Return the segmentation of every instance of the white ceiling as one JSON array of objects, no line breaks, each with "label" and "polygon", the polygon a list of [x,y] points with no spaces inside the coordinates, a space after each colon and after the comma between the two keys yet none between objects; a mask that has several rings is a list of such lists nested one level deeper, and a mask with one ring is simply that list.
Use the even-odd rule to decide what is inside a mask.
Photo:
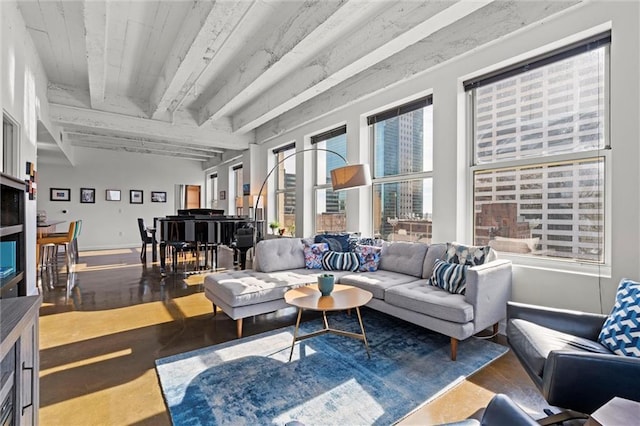
[{"label": "white ceiling", "polygon": [[[483,0],[467,1],[313,0],[123,1],[39,1],[19,1],[19,6],[48,76],[51,121],[63,128],[63,137],[74,146],[121,150],[188,158],[213,164],[254,142],[254,129],[303,108],[311,102],[324,102],[333,95],[336,100],[348,92],[352,101],[367,94],[361,90],[345,91],[344,86],[368,81],[370,93],[410,77],[448,59],[571,6],[579,1],[503,1]],[[376,80],[376,73],[416,55],[416,45],[421,58],[390,81]]]}]

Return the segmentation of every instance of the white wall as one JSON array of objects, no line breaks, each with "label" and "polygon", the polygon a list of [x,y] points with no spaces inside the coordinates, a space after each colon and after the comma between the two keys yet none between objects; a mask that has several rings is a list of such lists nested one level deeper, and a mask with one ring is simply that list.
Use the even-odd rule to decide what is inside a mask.
[{"label": "white wall", "polygon": [[[27,31],[21,14],[17,8],[16,3],[2,1],[0,6],[2,39],[0,57],[2,61],[0,66],[1,106],[3,111],[8,114],[17,122],[20,141],[18,161],[19,177],[23,179],[28,178],[24,172],[27,161],[36,164],[37,123],[39,119],[50,129],[56,128],[50,125],[48,117],[48,104],[46,96],[47,84],[46,76],[34,45]],[[36,201],[26,200],[26,218],[25,229],[27,294],[37,294],[35,275],[36,217]]]},{"label": "white wall", "polygon": [[[142,217],[148,226],[152,226],[154,217],[176,214],[175,205],[175,184],[201,185],[201,196],[204,201],[204,181],[200,162],[161,156],[156,156],[76,147],[74,155],[76,162],[76,167],[54,164],[39,164],[37,209],[46,211],[48,220],[62,219],[68,222],[58,225],[58,230],[66,230],[70,221],[83,219],[82,233],[78,241],[80,250],[126,247],[138,247],[141,243],[136,219]],[[51,187],[71,189],[71,202],[50,201],[49,191]],[[96,204],[79,203],[80,187],[96,189]],[[143,204],[129,204],[129,192],[133,189],[143,191]],[[105,201],[106,189],[119,189],[121,193],[121,202]],[[167,193],[167,203],[151,203],[151,191],[163,191]]]},{"label": "white wall", "polygon": [[[371,88],[373,95],[361,101],[327,114],[324,106],[311,102],[256,130],[256,140],[262,144],[255,149],[264,169],[272,148],[295,140],[299,150],[308,136],[344,122],[348,124],[350,162],[367,162],[368,133],[363,118],[372,112],[431,91],[434,97],[434,149],[433,240],[470,242],[472,238],[470,205],[472,198],[468,165],[469,145],[466,139],[465,98],[461,82],[468,77],[481,74],[556,47],[580,37],[580,33],[599,31],[607,27],[612,28],[611,63],[611,159],[612,213],[609,219],[611,225],[611,264],[603,268],[594,267],[576,268],[551,261],[534,267],[514,260],[513,300],[597,312],[609,312],[617,284],[622,276],[640,280],[640,190],[640,174],[637,165],[640,158],[640,87],[637,79],[640,74],[639,26],[640,6],[637,2],[608,2],[598,1],[585,4],[519,31],[440,65],[390,89]],[[356,223],[364,234],[371,233],[370,206],[370,189],[351,190],[349,196],[359,199]],[[297,229],[310,230],[312,218],[307,192],[301,191],[305,198],[298,201]],[[301,186],[310,176],[310,161],[296,164],[304,175],[298,178]],[[306,119],[315,108],[319,118],[310,122]],[[402,80],[406,70],[397,68],[398,80]]]}]

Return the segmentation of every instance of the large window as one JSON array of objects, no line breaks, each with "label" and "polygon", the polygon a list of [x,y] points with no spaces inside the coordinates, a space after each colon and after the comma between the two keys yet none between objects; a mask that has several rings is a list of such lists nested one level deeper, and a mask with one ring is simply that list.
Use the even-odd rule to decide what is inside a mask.
[{"label": "large window", "polygon": [[276,219],[279,224],[280,229],[284,229],[289,230],[289,234],[293,234],[295,223],[295,206],[296,198],[295,194],[296,184],[296,171],[295,162],[296,158],[295,154],[295,144],[291,144],[286,146],[275,149],[273,152],[275,156],[275,161],[278,165],[276,180],[275,196],[276,198]]},{"label": "large window", "polygon": [[346,231],[346,191],[333,192],[331,185],[331,170],[345,165],[345,161],[340,156],[346,158],[347,151],[346,125],[314,136],[310,140],[315,149],[315,165],[316,165],[314,186],[315,216],[315,232],[341,232]]},{"label": "large window", "polygon": [[373,216],[374,234],[390,241],[413,241],[430,242],[432,237],[432,192],[433,112],[432,97],[428,96],[369,117],[368,121],[373,141]]},{"label": "large window", "polygon": [[210,175],[210,200],[211,204],[210,207],[213,208],[217,208],[218,196],[218,173],[214,173]]},{"label": "large window", "polygon": [[236,214],[243,214],[242,192],[243,180],[243,168],[242,164],[240,164],[232,167],[232,172],[231,181],[229,184],[229,189],[233,192],[228,195],[230,203],[229,211],[231,212],[233,207],[230,206],[235,205],[236,210]]},{"label": "large window", "polygon": [[509,68],[465,83],[472,100],[473,133],[474,239],[477,244],[489,244],[499,251],[551,258],[557,258],[600,263],[604,262],[605,218],[605,180],[607,164],[607,149],[608,47],[610,35],[606,34]]},{"label": "large window", "polygon": [[20,175],[17,165],[18,149],[17,126],[13,120],[3,113],[3,138],[2,151],[0,151],[0,167],[2,172],[16,177]]}]

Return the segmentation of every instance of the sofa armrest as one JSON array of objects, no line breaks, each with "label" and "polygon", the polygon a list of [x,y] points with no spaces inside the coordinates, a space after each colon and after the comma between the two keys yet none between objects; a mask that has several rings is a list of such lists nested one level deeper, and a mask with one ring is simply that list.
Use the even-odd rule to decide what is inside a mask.
[{"label": "sofa armrest", "polygon": [[507,301],[511,299],[512,276],[512,266],[511,261],[503,259],[498,259],[482,265],[471,267],[467,270],[465,300],[469,303],[474,306],[474,314],[475,332],[482,330],[498,322],[506,317],[506,307]]},{"label": "sofa armrest", "polygon": [[507,319],[522,319],[547,328],[592,340],[596,340],[605,321],[608,316],[601,314],[580,312],[578,311],[554,308],[513,302],[509,302],[507,308]]},{"label": "sofa armrest", "polygon": [[590,414],[615,396],[633,400],[640,401],[640,387],[637,382],[640,372],[640,358],[629,357],[611,354],[600,354],[572,351],[551,351],[545,363],[543,377],[542,394],[551,405],[570,408],[584,413]]}]

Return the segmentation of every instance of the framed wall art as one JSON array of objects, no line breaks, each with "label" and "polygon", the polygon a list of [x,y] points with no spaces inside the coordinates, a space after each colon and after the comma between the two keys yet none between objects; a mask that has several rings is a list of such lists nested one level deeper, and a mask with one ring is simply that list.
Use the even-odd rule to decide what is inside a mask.
[{"label": "framed wall art", "polygon": [[166,199],[167,195],[166,192],[158,191],[152,191],[151,194],[151,202],[155,202],[166,203]]},{"label": "framed wall art", "polygon": [[80,202],[83,203],[95,203],[95,188],[81,188],[80,191]]},{"label": "framed wall art", "polygon": [[143,204],[143,191],[141,190],[130,190],[130,203],[133,204]]},{"label": "framed wall art", "polygon": [[50,188],[50,201],[70,201],[70,189],[68,188]]},{"label": "framed wall art", "polygon": [[106,200],[109,201],[121,201],[121,190],[107,189],[106,192]]}]

